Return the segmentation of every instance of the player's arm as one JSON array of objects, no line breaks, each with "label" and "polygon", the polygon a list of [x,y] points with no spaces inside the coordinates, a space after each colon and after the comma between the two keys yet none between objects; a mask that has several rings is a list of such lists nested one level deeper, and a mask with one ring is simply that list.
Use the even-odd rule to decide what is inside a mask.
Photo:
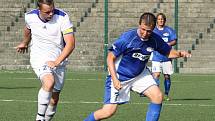
[{"label": "player's arm", "polygon": [[30,43],[31,39],[31,30],[25,26],[24,29],[24,31],[23,40],[15,47],[17,52],[22,53],[23,53],[27,52],[28,44]]},{"label": "player's arm", "polygon": [[114,87],[118,90],[120,90],[122,87],[122,85],[121,85],[119,80],[118,79],[116,74],[115,63],[116,58],[114,54],[111,52],[109,52],[107,58],[107,63],[110,74],[113,81]]},{"label": "player's arm", "polygon": [[57,66],[63,61],[71,54],[75,47],[75,38],[73,33],[71,33],[63,35],[64,39],[64,40],[66,44],[62,52],[58,58],[52,63],[48,62],[48,65],[52,68],[56,67]]},{"label": "player's arm", "polygon": [[176,45],[176,40],[174,40],[167,43],[169,46],[173,46]]},{"label": "player's arm", "polygon": [[172,49],[171,49],[168,55],[167,54],[168,58],[173,58],[186,57],[191,57],[191,54],[186,51],[182,50],[183,51],[179,51]]}]

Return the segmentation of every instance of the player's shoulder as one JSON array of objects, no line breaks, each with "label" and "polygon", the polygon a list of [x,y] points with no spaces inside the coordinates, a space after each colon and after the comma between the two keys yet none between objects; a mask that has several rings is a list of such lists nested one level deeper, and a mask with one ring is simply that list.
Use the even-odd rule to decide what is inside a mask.
[{"label": "player's shoulder", "polygon": [[136,28],[134,29],[130,29],[122,33],[121,36],[122,37],[127,39],[132,38],[136,36],[137,36],[137,29]]},{"label": "player's shoulder", "polygon": [[151,34],[150,38],[153,38],[158,39],[156,38],[161,38],[160,35],[153,31]]},{"label": "player's shoulder", "polygon": [[174,31],[174,29],[172,27],[168,26],[164,26],[164,29],[167,31]]},{"label": "player's shoulder", "polygon": [[149,39],[152,40],[149,42],[154,42],[155,43],[163,41],[163,40],[160,35],[159,36],[156,32],[152,32]]},{"label": "player's shoulder", "polygon": [[64,10],[57,8],[54,9],[54,14],[59,16],[66,17],[64,16],[68,15]]},{"label": "player's shoulder", "polygon": [[37,20],[36,19],[36,17],[40,16],[39,15],[39,10],[37,9],[33,9],[25,13],[25,21]]},{"label": "player's shoulder", "polygon": [[39,14],[39,10],[37,9],[33,9],[25,13],[27,15],[38,15]]}]

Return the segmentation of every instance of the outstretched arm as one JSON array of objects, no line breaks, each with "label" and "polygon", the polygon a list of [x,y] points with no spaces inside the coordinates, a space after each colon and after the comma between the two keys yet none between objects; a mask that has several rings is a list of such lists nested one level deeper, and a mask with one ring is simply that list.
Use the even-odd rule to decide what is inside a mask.
[{"label": "outstretched arm", "polygon": [[179,51],[172,49],[168,55],[167,54],[168,58],[174,58],[187,57],[191,57],[191,54],[186,51],[182,50],[183,51]]},{"label": "outstretched arm", "polygon": [[30,43],[31,37],[31,30],[29,29],[25,26],[24,29],[24,33],[23,40],[15,47],[17,52],[22,53],[23,53],[27,52],[28,44]]}]

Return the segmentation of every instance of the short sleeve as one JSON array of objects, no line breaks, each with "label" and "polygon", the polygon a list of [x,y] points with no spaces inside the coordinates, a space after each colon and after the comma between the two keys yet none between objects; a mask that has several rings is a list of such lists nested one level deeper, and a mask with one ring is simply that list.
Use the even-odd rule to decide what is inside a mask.
[{"label": "short sleeve", "polygon": [[109,49],[109,51],[113,52],[113,54],[117,57],[121,55],[121,53],[122,55],[124,51],[125,52],[127,48],[127,44],[126,44],[128,40],[126,38],[124,35],[121,35],[111,46]]},{"label": "short sleeve", "polygon": [[31,29],[29,25],[29,17],[27,13],[25,13],[25,19],[24,17],[25,22],[25,26],[29,29]]},{"label": "short sleeve", "polygon": [[169,28],[170,34],[170,41],[176,40],[177,38],[177,36],[175,30],[174,30],[171,28]]},{"label": "short sleeve", "polygon": [[61,26],[61,30],[64,35],[67,34],[75,32],[73,30],[73,25],[69,18],[68,14],[66,14],[63,18]]}]

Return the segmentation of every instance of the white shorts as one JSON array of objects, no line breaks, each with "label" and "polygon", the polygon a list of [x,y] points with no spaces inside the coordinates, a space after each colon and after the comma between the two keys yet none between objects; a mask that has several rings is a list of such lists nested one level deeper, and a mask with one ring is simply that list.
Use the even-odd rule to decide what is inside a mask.
[{"label": "white shorts", "polygon": [[173,74],[173,69],[172,62],[171,61],[163,62],[152,61],[152,72],[162,72],[164,74],[168,74],[169,75]]},{"label": "white shorts", "polygon": [[39,79],[41,80],[44,75],[49,74],[50,74],[50,73],[54,75],[55,83],[53,91],[56,92],[60,92],[62,89],[64,84],[65,76],[65,66],[59,66],[54,69],[52,69],[46,65],[42,65],[44,66],[37,68],[33,68],[34,71]]},{"label": "white shorts", "polygon": [[122,89],[120,90],[119,91],[114,88],[113,83],[111,77],[108,77],[106,80],[105,90],[104,103],[107,104],[122,104],[128,102],[130,99],[130,92],[131,90],[136,92],[139,93],[144,93],[145,90],[149,88],[149,87],[153,85],[157,85],[151,74],[148,69],[144,69],[144,71],[136,77],[127,81],[121,82],[122,86]]}]

